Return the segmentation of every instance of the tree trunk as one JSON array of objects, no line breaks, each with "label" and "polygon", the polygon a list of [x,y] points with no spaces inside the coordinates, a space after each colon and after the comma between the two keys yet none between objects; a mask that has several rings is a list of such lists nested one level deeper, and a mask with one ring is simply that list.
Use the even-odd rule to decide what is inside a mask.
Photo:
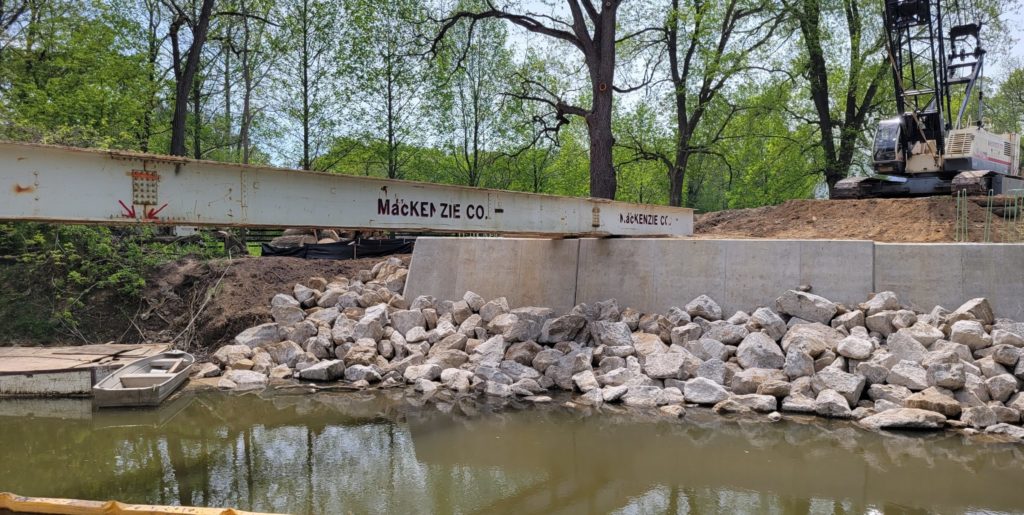
[{"label": "tree trunk", "polygon": [[[170,152],[172,155],[185,156],[187,152],[185,143],[187,118],[189,107],[188,102],[194,79],[198,71],[202,50],[207,37],[210,19],[214,4],[214,0],[203,0],[198,21],[193,31],[193,41],[189,49],[184,67],[176,77],[174,108],[172,119]],[[180,67],[180,63],[175,63],[176,67]]]},{"label": "tree trunk", "polygon": [[310,110],[309,101],[310,93],[309,70],[310,66],[309,43],[310,32],[309,27],[309,23],[308,0],[303,0],[302,7],[302,43],[301,66],[302,76],[301,80],[302,96],[302,134],[303,156],[301,165],[303,170],[309,170],[311,166],[310,147]]},{"label": "tree trunk", "polygon": [[618,1],[604,2],[593,42],[593,51],[585,57],[590,70],[593,100],[590,111],[586,117],[590,139],[590,196],[597,198],[615,199],[617,180],[613,159],[614,139],[612,129],[613,95],[615,55],[615,41]]},{"label": "tree trunk", "polygon": [[193,79],[192,91],[193,113],[193,153],[195,159],[201,159],[202,155],[201,142],[202,144],[201,123],[201,82],[197,73]]}]

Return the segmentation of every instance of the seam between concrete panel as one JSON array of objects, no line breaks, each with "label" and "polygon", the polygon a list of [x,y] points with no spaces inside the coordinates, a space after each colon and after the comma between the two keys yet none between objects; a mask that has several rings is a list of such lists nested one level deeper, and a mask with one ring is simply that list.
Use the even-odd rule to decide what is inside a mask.
[{"label": "seam between concrete panel", "polygon": [[575,262],[575,267],[573,297],[573,306],[577,305],[579,304],[578,293],[578,288],[580,281],[581,265],[580,267],[582,240],[580,239],[575,239],[577,250],[577,254]]},{"label": "seam between concrete panel", "polygon": [[872,241],[871,244],[871,251],[872,249],[870,260],[871,279],[870,290],[869,294],[878,292],[877,281],[876,262],[877,264],[877,248],[878,246],[876,242]]}]

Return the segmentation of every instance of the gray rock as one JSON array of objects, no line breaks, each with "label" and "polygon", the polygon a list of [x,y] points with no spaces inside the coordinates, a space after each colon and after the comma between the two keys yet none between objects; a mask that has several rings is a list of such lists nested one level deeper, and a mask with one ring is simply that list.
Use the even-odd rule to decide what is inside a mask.
[{"label": "gray rock", "polygon": [[840,393],[830,389],[826,389],[819,392],[815,400],[815,413],[821,416],[832,418],[852,418],[852,412],[845,396]]},{"label": "gray rock", "polygon": [[371,319],[369,320],[357,322],[352,331],[352,336],[355,340],[366,339],[370,339],[375,342],[379,340],[383,337],[383,327],[379,321],[375,319]]},{"label": "gray rock", "polygon": [[648,386],[638,385],[636,386],[630,386],[625,394],[621,397],[621,401],[626,405],[631,407],[646,408],[653,408],[657,407],[658,396],[662,389],[655,386]]},{"label": "gray rock", "polygon": [[855,310],[836,316],[830,323],[831,327],[835,329],[844,328],[851,330],[855,327],[863,327],[865,324],[865,316],[863,311]]},{"label": "gray rock", "polygon": [[299,376],[303,379],[319,381],[333,381],[342,377],[346,369],[345,364],[342,360],[325,360],[303,369],[299,372]]},{"label": "gray rock", "polygon": [[[722,385],[726,385],[726,367],[724,362],[716,358],[705,361],[700,364],[697,369],[696,376],[711,380],[718,384]],[[667,355],[673,354],[672,352]]]},{"label": "gray rock", "polygon": [[1024,336],[1015,333],[1004,329],[996,328],[992,331],[991,336],[995,345],[1008,345],[1019,348],[1024,347]]},{"label": "gray rock", "polygon": [[[421,342],[427,341],[429,337],[428,332],[425,328],[416,326],[414,326],[404,335],[408,343],[413,344]],[[338,343],[337,337],[334,342]]]},{"label": "gray rock", "polygon": [[460,325],[472,316],[474,315],[474,311],[470,307],[466,301],[462,300],[453,303],[451,312],[453,321],[455,325]]},{"label": "gray rock", "polygon": [[629,390],[629,387],[625,385],[620,385],[618,386],[607,386],[602,389],[602,397],[604,402],[614,402],[620,400],[625,393]]},{"label": "gray rock", "polygon": [[592,370],[585,370],[573,375],[571,378],[574,385],[582,392],[586,393],[601,388]]},{"label": "gray rock", "polygon": [[425,364],[408,366],[403,373],[403,377],[408,383],[413,383],[420,379],[436,380],[440,378],[442,370],[442,367],[436,364],[429,364]]},{"label": "gray rock", "polygon": [[734,325],[724,321],[718,321],[710,323],[703,333],[703,337],[719,341],[726,345],[736,345],[742,341],[749,333],[745,327],[741,325]]},{"label": "gray rock", "polygon": [[899,408],[885,411],[859,420],[858,424],[868,429],[876,430],[885,429],[940,429],[944,427],[946,419],[942,414],[926,410],[910,408]]},{"label": "gray rock", "polygon": [[409,332],[413,327],[426,328],[426,320],[421,310],[399,310],[390,313],[390,321],[393,328],[404,336],[408,337]]},{"label": "gray rock", "polygon": [[934,411],[942,414],[947,417],[955,417],[959,415],[962,409],[960,403],[952,396],[952,392],[934,387],[930,387],[922,391],[915,393],[905,399],[903,403],[905,407]]},{"label": "gray rock", "polygon": [[484,322],[490,322],[498,315],[509,312],[509,305],[507,299],[504,297],[500,297],[486,303],[480,308],[479,312]]},{"label": "gray rock", "polygon": [[953,323],[950,332],[950,341],[968,346],[973,351],[985,348],[992,345],[992,337],[986,333],[983,325],[979,322],[972,320],[961,320]]},{"label": "gray rock", "polygon": [[454,349],[449,349],[435,354],[429,357],[426,362],[439,365],[442,369],[451,368],[458,368],[469,361],[469,355],[465,352]]},{"label": "gray rock", "polygon": [[269,354],[274,363],[279,364],[286,364],[290,367],[294,367],[299,356],[305,352],[303,348],[295,342],[289,341],[278,342],[263,344],[258,347]]},{"label": "gray rock", "polygon": [[779,346],[771,337],[764,333],[758,332],[747,335],[737,349],[737,357],[740,365],[745,368],[759,368],[782,369],[786,362],[786,358]]},{"label": "gray rock", "polygon": [[815,399],[809,398],[802,395],[791,395],[784,398],[781,407],[781,411],[797,413],[816,413],[817,404]]},{"label": "gray rock", "polygon": [[351,366],[356,364],[368,366],[375,364],[378,354],[376,341],[368,338],[364,338],[356,340],[344,355],[343,360]]},{"label": "gray rock", "polygon": [[399,374],[403,376],[406,369],[411,366],[424,364],[425,356],[422,354],[417,352],[409,355],[404,358],[392,362],[388,367],[388,371],[395,371]]},{"label": "gray rock", "polygon": [[835,349],[839,341],[843,339],[844,335],[831,327],[817,323],[806,323],[793,326],[782,339],[781,344],[783,349],[787,354],[793,350],[802,350],[808,353],[812,358],[816,358],[826,351]]},{"label": "gray rock", "polygon": [[208,362],[202,363],[194,368],[191,373],[191,377],[201,378],[212,377],[216,377],[221,375],[221,370],[219,366],[213,363]]},{"label": "gray rock", "polygon": [[998,423],[996,414],[991,407],[984,406],[968,407],[963,409],[959,419],[970,427],[977,429],[983,429]]},{"label": "gray rock", "polygon": [[307,287],[299,283],[296,283],[293,288],[293,295],[297,302],[304,307],[310,307],[316,304],[316,298],[319,293],[317,290]]},{"label": "gray rock", "polygon": [[499,334],[478,345],[471,354],[471,361],[480,365],[484,365],[497,366],[504,358],[508,345],[503,336]]},{"label": "gray rock", "polygon": [[666,318],[675,326],[679,327],[680,326],[686,325],[692,322],[691,316],[683,308],[675,307],[669,307]]},{"label": "gray rock", "polygon": [[908,334],[905,329],[902,329],[892,334],[886,340],[886,347],[894,361],[901,360],[906,360],[921,364],[928,352],[928,350],[919,342]]},{"label": "gray rock", "polygon": [[913,393],[906,386],[893,385],[873,384],[867,388],[867,397],[876,402],[880,400],[887,400],[896,404],[903,405],[903,401]]},{"label": "gray rock", "polygon": [[983,298],[975,298],[966,302],[953,312],[947,316],[947,323],[954,323],[961,320],[974,320],[986,325],[991,325],[995,321],[993,311],[987,299]]},{"label": "gray rock", "polygon": [[632,334],[627,324],[623,322],[616,322],[596,321],[589,324],[591,335],[598,345],[615,346],[631,346],[633,342],[632,338]]},{"label": "gray rock", "polygon": [[798,349],[794,349],[786,354],[786,358],[783,370],[789,379],[795,379],[799,377],[812,376],[815,372],[814,360],[808,353]]},{"label": "gray rock", "polygon": [[728,347],[719,341],[707,338],[700,338],[700,339],[686,343],[684,347],[697,358],[703,360],[717,359],[723,361],[728,361],[730,354]]},{"label": "gray rock", "polygon": [[291,300],[295,304],[291,305],[285,305],[279,304],[271,306],[271,314],[275,322],[281,327],[288,326],[301,322],[305,319],[306,314],[295,300],[290,296],[280,294],[274,298],[285,297]]},{"label": "gray rock", "polygon": [[903,360],[892,367],[887,377],[887,382],[891,384],[904,386],[913,391],[920,391],[928,388],[927,372],[921,365],[915,362],[906,360]]},{"label": "gray rock", "polygon": [[919,321],[907,329],[901,329],[907,334],[926,347],[931,347],[937,341],[944,338],[944,333],[939,329],[929,324]]},{"label": "gray rock", "polygon": [[1018,388],[1018,383],[1016,378],[1009,374],[1002,374],[990,378],[985,381],[991,398],[993,400],[1004,402],[1008,400],[1010,396],[1016,392]]},{"label": "gray rock", "polygon": [[851,335],[840,341],[837,345],[836,352],[840,355],[848,358],[860,360],[865,360],[869,358],[873,350],[873,345],[871,341],[866,339]]},{"label": "gray rock", "polygon": [[[569,314],[559,317],[546,320],[543,325],[539,342],[545,343],[556,343],[562,341],[571,341],[575,339],[587,324],[586,318],[580,315]],[[626,330],[626,334],[630,333],[629,329],[627,324]]]},{"label": "gray rock", "polygon": [[536,356],[544,348],[533,341],[527,341],[523,342],[518,342],[511,345],[506,352],[505,359],[515,361],[527,366],[531,365],[533,360]]},{"label": "gray rock", "polygon": [[812,378],[812,387],[816,393],[820,394],[823,390],[831,390],[837,392],[845,398],[847,406],[848,411],[850,406],[855,406],[860,399],[862,393],[865,386],[865,379],[860,376],[844,372],[835,368],[827,368],[815,374]]},{"label": "gray rock", "polygon": [[484,390],[486,395],[504,398],[513,397],[514,395],[511,385],[503,384],[491,381],[486,381]]},{"label": "gray rock", "polygon": [[697,323],[688,323],[684,325],[675,327],[670,332],[670,339],[672,344],[675,345],[685,346],[689,342],[698,340],[703,333],[702,328]]},{"label": "gray rock", "polygon": [[966,376],[964,366],[960,363],[937,363],[927,368],[927,382],[929,386],[936,386],[952,390],[956,390],[964,387],[966,380]]},{"label": "gray rock", "polygon": [[730,398],[736,402],[756,412],[765,413],[774,412],[777,408],[777,400],[775,396],[756,394],[747,394],[745,395],[737,395]]},{"label": "gray rock", "polygon": [[234,339],[235,343],[239,345],[245,345],[251,348],[265,344],[274,343],[281,341],[280,329],[278,323],[266,323],[245,330],[238,334]]},{"label": "gray rock", "polygon": [[235,345],[226,345],[218,349],[211,357],[211,361],[223,367],[227,367],[241,360],[253,357],[253,349],[247,345],[237,344]]},{"label": "gray rock", "polygon": [[463,297],[463,299],[467,304],[474,312],[478,312],[486,303],[485,299],[479,295],[471,291],[466,291]]},{"label": "gray rock", "polygon": [[286,365],[282,364],[274,367],[270,369],[269,374],[269,379],[287,379],[291,377],[293,373],[292,369]]},{"label": "gray rock", "polygon": [[354,382],[359,381],[365,381],[368,383],[373,383],[381,381],[381,376],[377,369],[371,366],[359,365],[353,365],[345,369],[344,373],[344,377],[346,381]]},{"label": "gray rock", "polygon": [[761,329],[773,339],[778,342],[786,334],[787,328],[785,323],[780,316],[770,309],[765,306],[754,311],[750,318],[749,322],[753,323],[756,327]]},{"label": "gray rock", "polygon": [[531,379],[535,380],[539,379],[542,375],[541,373],[529,366],[510,360],[506,360],[501,362],[498,369],[507,375],[514,381],[518,381],[522,379]]},{"label": "gray rock", "polygon": [[225,371],[221,381],[225,381],[232,384],[225,386],[230,386],[231,388],[246,389],[261,388],[266,386],[269,380],[267,375],[249,370],[237,370],[234,369]]},{"label": "gray rock", "polygon": [[356,322],[346,317],[338,317],[335,321],[331,333],[331,338],[335,344],[340,345],[347,342],[355,342],[354,331]]},{"label": "gray rock", "polygon": [[685,382],[684,396],[687,402],[705,405],[713,405],[726,399],[729,397],[729,392],[722,386],[708,379],[698,377]]},{"label": "gray rock", "polygon": [[858,363],[855,368],[855,372],[859,375],[863,376],[868,384],[885,383],[889,373],[889,368],[884,365],[884,360],[873,359]]},{"label": "gray rock", "polygon": [[442,383],[448,388],[461,393],[468,392],[470,388],[470,383],[473,376],[473,372],[454,368],[450,368],[442,371],[440,378]]},{"label": "gray rock", "polygon": [[573,377],[577,374],[587,370],[591,370],[591,356],[590,349],[574,351],[560,358],[560,359],[546,368],[544,375],[550,379],[560,388],[566,390],[572,390],[574,386]]},{"label": "gray rock", "polygon": [[633,347],[637,356],[642,359],[653,354],[668,352],[668,347],[658,335],[637,332],[632,334],[631,338]]},{"label": "gray rock", "polygon": [[426,395],[429,395],[435,392],[439,387],[438,383],[427,379],[418,379],[414,384],[414,390],[422,393]]},{"label": "gray rock", "polygon": [[1020,359],[1021,349],[1010,345],[1003,344],[991,347],[992,351],[991,357],[995,362],[1008,367],[1015,367]]},{"label": "gray rock", "polygon": [[681,378],[681,372],[686,361],[689,356],[682,353],[668,352],[651,355],[647,357],[643,365],[644,372],[650,377],[654,379]]},{"label": "gray rock", "polygon": [[838,311],[837,305],[821,296],[795,290],[789,290],[775,300],[776,310],[781,313],[800,318],[807,321],[828,324]]},{"label": "gray rock", "polygon": [[1020,440],[1024,440],[1024,428],[1004,423],[999,423],[985,429],[985,432],[989,434],[995,434],[1008,436]]},{"label": "gray rock", "polygon": [[894,292],[888,291],[884,291],[875,294],[867,301],[861,304],[860,308],[865,311],[868,316],[873,315],[883,311],[894,311],[900,309],[900,304],[897,296]]},{"label": "gray rock", "polygon": [[700,295],[687,304],[684,308],[688,315],[692,318],[700,317],[706,320],[711,321],[720,320],[722,317],[722,311],[720,306],[712,299],[706,295]]},{"label": "gray rock", "polygon": [[766,395],[778,398],[783,398],[792,394],[792,384],[784,381],[770,380],[762,383],[758,386],[757,393],[759,395]]},{"label": "gray rock", "polygon": [[560,358],[564,356],[564,353],[556,349],[544,349],[535,356],[532,362],[532,367],[542,373],[544,373],[549,366],[557,362]]},{"label": "gray rock", "polygon": [[448,350],[454,350],[463,351],[465,350],[468,339],[463,333],[456,333],[450,335],[439,341],[431,347],[428,353],[428,356],[433,356]]},{"label": "gray rock", "polygon": [[775,369],[750,368],[735,373],[730,382],[733,393],[742,395],[755,393],[761,384],[768,381],[784,381],[788,378],[781,370]]},{"label": "gray rock", "polygon": [[879,333],[884,337],[886,337],[896,330],[892,322],[895,317],[896,311],[887,310],[876,313],[866,317],[865,322],[865,326],[871,331]]}]

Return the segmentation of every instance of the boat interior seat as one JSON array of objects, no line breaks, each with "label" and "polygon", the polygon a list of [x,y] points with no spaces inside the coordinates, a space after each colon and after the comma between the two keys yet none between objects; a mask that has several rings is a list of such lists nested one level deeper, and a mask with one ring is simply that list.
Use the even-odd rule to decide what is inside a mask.
[{"label": "boat interior seat", "polygon": [[174,374],[164,373],[144,373],[140,374],[124,374],[120,379],[122,387],[127,388],[142,388],[160,384],[174,377]]}]

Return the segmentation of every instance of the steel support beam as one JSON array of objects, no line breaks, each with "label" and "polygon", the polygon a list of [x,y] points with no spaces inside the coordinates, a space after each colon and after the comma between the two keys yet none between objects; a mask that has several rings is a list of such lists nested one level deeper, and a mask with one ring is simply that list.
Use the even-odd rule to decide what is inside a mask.
[{"label": "steel support beam", "polygon": [[451,233],[527,234],[557,236],[685,236],[693,234],[693,214],[691,209],[492,190],[455,186],[212,162],[165,156],[0,142],[0,220],[28,220],[65,223],[140,224],[259,227],[321,227]]}]

